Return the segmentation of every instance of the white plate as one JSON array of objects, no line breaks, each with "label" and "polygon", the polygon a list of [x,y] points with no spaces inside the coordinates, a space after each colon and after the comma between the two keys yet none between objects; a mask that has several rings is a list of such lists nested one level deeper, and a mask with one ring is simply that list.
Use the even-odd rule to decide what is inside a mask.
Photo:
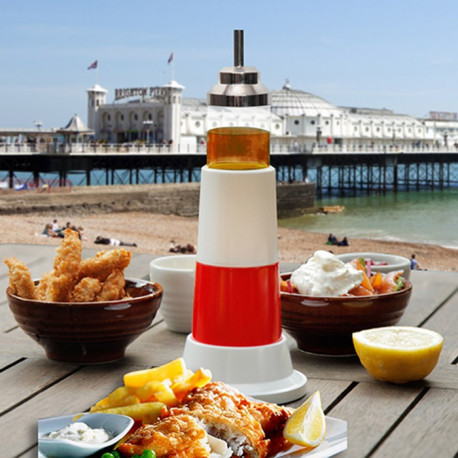
[{"label": "white plate", "polygon": [[[277,454],[274,458],[299,458],[303,457],[312,458],[325,458],[333,456],[347,449],[347,422],[336,418],[326,416],[326,434],[324,442],[314,449],[308,450],[295,445],[287,451]],[[39,458],[44,458],[46,457],[39,452]]]},{"label": "white plate", "polygon": [[286,452],[282,452],[276,455],[275,458],[299,458],[304,457],[323,458],[330,457],[342,451],[346,450],[347,446],[347,422],[342,420],[326,416],[326,434],[324,442],[314,449],[305,449],[295,445]]}]

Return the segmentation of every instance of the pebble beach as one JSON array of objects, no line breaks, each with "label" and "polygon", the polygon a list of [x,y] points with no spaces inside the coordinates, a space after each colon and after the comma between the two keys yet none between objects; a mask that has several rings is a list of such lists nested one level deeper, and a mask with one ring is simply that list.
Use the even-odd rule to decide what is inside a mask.
[{"label": "pebble beach", "polygon": [[[172,244],[185,245],[189,243],[197,245],[198,218],[194,217],[184,217],[143,212],[119,212],[99,214],[90,213],[86,214],[79,212],[75,215],[70,212],[56,214],[30,213],[15,215],[0,215],[0,244],[18,243],[23,244],[60,245],[61,239],[43,236],[42,232],[46,224],[56,219],[61,226],[68,222],[83,229],[83,248],[102,249],[108,248],[94,243],[97,236],[117,239],[126,243],[135,243],[137,247],[127,247],[133,252],[157,255],[168,255]],[[456,272],[458,268],[458,249],[429,244],[409,243],[393,241],[358,238],[350,238],[348,247],[332,246],[326,245],[327,234],[279,227],[278,232],[278,257],[280,262],[302,263],[315,251],[321,249],[329,250],[336,254],[352,252],[374,251],[395,254],[410,258],[411,254],[415,254],[421,268],[427,270]]]}]

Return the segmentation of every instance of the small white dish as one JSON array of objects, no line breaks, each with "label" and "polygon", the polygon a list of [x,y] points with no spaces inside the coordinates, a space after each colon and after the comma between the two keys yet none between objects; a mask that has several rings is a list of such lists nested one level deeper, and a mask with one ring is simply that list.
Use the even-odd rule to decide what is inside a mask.
[{"label": "small white dish", "polygon": [[403,277],[408,280],[410,276],[410,260],[402,256],[390,254],[373,252],[357,252],[353,253],[347,253],[336,255],[342,262],[346,263],[358,258],[370,259],[376,263],[371,266],[371,271],[376,272],[387,273],[393,271],[403,271]]},{"label": "small white dish", "polygon": [[189,334],[192,330],[194,291],[196,264],[196,255],[191,254],[189,255],[174,255],[155,258],[150,263],[150,278],[161,285],[163,289],[163,295],[159,312],[163,317],[166,325],[168,329],[175,332]]},{"label": "small white dish", "polygon": [[[40,454],[45,457],[61,457],[72,458],[87,457],[101,451],[114,445],[123,437],[128,433],[134,422],[132,418],[123,415],[94,413],[85,413],[39,419],[38,424],[38,446]],[[106,430],[112,438],[107,441],[97,444],[90,444],[63,439],[47,439],[43,437],[51,432],[59,430],[67,426],[76,421],[85,423],[92,428],[102,428]]]}]

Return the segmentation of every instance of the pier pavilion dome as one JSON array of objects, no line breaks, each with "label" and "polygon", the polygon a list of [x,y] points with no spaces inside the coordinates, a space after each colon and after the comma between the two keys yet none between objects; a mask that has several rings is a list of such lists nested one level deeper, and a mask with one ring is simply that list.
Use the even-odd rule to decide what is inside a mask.
[{"label": "pier pavilion dome", "polygon": [[333,115],[334,116],[341,115],[341,110],[331,103],[313,94],[300,90],[292,89],[288,79],[282,88],[283,89],[271,91],[271,104],[272,112],[281,117],[290,116],[300,116],[315,117],[319,115],[326,117]]}]

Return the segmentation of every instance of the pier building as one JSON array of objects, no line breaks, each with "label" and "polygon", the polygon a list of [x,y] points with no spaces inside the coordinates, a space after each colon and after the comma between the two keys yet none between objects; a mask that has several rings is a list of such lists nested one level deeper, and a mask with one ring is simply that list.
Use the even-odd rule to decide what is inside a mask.
[{"label": "pier building", "polygon": [[[336,152],[369,150],[374,151],[426,150],[431,151],[439,147],[458,147],[458,115],[454,113],[432,112],[423,118],[398,113],[386,108],[366,108],[337,106],[318,96],[299,89],[294,89],[287,80],[282,88],[271,92],[271,143],[273,151],[314,152],[324,150]],[[220,119],[210,118],[205,99],[183,97],[184,86],[173,80],[165,86],[116,89],[113,103],[107,103],[107,90],[98,85],[88,89],[88,128],[95,130],[95,138],[110,143],[143,142],[147,144],[174,144],[173,150],[191,152],[205,143],[207,129],[229,124],[223,113]],[[253,119],[251,124],[256,125],[259,120]]]}]

